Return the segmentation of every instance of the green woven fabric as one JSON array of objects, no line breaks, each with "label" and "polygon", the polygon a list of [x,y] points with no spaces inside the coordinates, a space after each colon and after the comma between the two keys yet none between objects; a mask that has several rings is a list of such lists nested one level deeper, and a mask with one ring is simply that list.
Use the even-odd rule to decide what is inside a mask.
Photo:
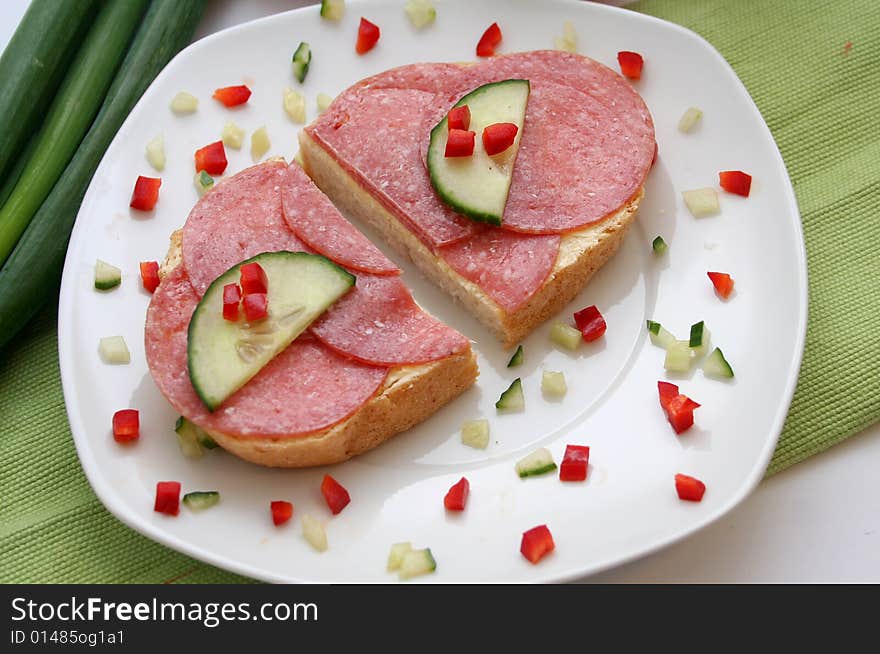
[{"label": "green woven fabric", "polygon": [[[809,261],[810,317],[802,374],[786,425],[768,473],[776,472],[859,431],[880,418],[880,341],[873,332],[880,296],[876,280],[880,262],[876,249],[880,241],[880,132],[876,128],[880,96],[880,3],[875,0],[819,0],[768,2],[764,0],[644,0],[634,8],[684,25],[703,35],[728,59],[754,97],[779,145],[795,187],[802,214]],[[46,309],[15,346],[0,355],[0,582],[239,582],[247,580],[193,560],[146,539],[118,522],[101,506],[82,473],[68,429],[58,374],[54,310]],[[853,48],[844,55],[847,41]]]}]

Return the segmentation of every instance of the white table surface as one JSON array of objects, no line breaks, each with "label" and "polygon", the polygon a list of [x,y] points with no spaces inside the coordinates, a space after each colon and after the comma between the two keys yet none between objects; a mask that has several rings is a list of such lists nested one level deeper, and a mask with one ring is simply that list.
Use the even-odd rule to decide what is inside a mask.
[{"label": "white table surface", "polygon": [[[619,583],[667,583],[880,582],[880,476],[877,471],[880,460],[880,423],[862,433],[761,483],[755,491],[730,513],[691,537],[651,555],[588,578],[584,582]],[[196,34],[196,39],[238,23],[309,4],[307,0],[210,0]],[[3,0],[0,4],[0,47],[5,47],[30,0]]]}]

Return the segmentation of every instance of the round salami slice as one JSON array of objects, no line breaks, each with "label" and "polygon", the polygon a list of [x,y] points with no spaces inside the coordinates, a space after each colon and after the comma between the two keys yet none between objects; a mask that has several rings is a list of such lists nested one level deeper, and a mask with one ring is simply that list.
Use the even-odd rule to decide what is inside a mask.
[{"label": "round salami slice", "polygon": [[486,227],[468,239],[442,248],[441,256],[456,272],[477,285],[508,313],[512,313],[526,302],[543,284],[551,272],[557,259],[561,237],[557,235],[527,235]]},{"label": "round salami slice", "polygon": [[187,369],[187,329],[198,298],[182,266],[178,266],[162,283],[153,296],[147,313],[145,333],[145,350],[150,371],[159,389],[177,411],[202,428],[240,437],[291,437],[302,436],[328,428],[350,416],[375,394],[386,377],[387,369],[362,364],[339,355],[311,336],[303,335],[265,366],[256,376],[211,414],[192,389]]},{"label": "round salami slice", "polygon": [[200,298],[213,280],[234,265],[257,254],[274,251],[305,251],[309,249],[294,234],[287,225],[282,215],[281,188],[287,178],[286,162],[274,160],[250,167],[221,182],[198,202],[190,213],[183,230],[183,262],[193,287]]},{"label": "round salami slice", "polygon": [[399,277],[382,277],[363,274],[357,277],[355,288],[339,300],[318,320],[311,327],[311,332],[328,346],[346,356],[374,365],[399,365],[418,364],[441,359],[463,350],[470,344],[465,337],[420,309]]},{"label": "round salami slice", "polygon": [[399,275],[401,270],[361,233],[342,216],[325,195],[318,190],[310,179],[296,163],[287,168],[287,180],[281,188],[283,214],[287,224],[300,239],[316,252],[351,270],[382,275]]}]

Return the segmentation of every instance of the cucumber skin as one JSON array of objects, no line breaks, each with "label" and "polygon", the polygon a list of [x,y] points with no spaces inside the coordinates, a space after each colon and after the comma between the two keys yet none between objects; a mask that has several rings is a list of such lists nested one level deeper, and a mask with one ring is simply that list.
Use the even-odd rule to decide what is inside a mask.
[{"label": "cucumber skin", "polygon": [[120,60],[126,51],[148,4],[146,0],[118,0],[104,5],[77,54],[43,122],[34,150],[12,192],[0,211],[0,265],[6,260],[31,220],[74,155],[81,141],[91,125],[112,82]]},{"label": "cucumber skin", "polygon": [[508,368],[520,366],[523,362],[524,355],[522,345],[519,345],[516,351],[509,361],[507,365]]},{"label": "cucumber skin", "polygon": [[521,378],[516,378],[500,396],[495,404],[495,408],[503,411],[506,410],[520,410],[520,407],[512,408],[508,406],[509,402],[515,397],[522,397],[523,395]]},{"label": "cucumber skin", "polygon": [[519,472],[518,471],[518,476],[523,479],[534,476],[539,476],[557,470],[557,466],[554,462],[546,465],[540,468]]},{"label": "cucumber skin", "polygon": [[[83,31],[94,17],[97,0],[33,0],[0,58],[0,78],[4,81],[0,88],[0,176],[6,180],[11,166],[27,141],[38,128],[46,109],[62,79]],[[26,151],[20,158],[27,157]]]},{"label": "cucumber skin", "polygon": [[177,52],[188,43],[201,16],[206,0],[153,0],[105,98],[102,108],[73,158],[22,236],[10,257],[0,269],[0,348],[4,347],[46,302],[56,297],[68,240],[86,189],[105,152],[128,114],[154,78]]}]

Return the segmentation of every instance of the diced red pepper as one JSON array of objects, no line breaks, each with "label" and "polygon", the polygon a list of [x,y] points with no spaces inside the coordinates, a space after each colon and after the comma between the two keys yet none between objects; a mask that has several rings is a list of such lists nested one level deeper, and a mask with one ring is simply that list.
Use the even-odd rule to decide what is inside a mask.
[{"label": "diced red pepper", "polygon": [[693,477],[682,474],[675,474],[675,484],[678,497],[682,500],[700,502],[705,492],[706,488],[705,484],[701,481]]},{"label": "diced red pepper", "polygon": [[588,469],[590,449],[588,446],[581,446],[568,444],[566,448],[560,469],[559,477],[561,481],[582,481],[586,479]]},{"label": "diced red pepper", "polygon": [[268,292],[268,278],[264,270],[258,262],[251,262],[241,266],[240,271],[240,280],[242,292],[245,296],[254,293],[260,293],[264,294]]},{"label": "diced red pepper", "polygon": [[149,211],[153,209],[158,200],[159,193],[159,189],[161,185],[161,178],[153,178],[142,176],[138,176],[130,201],[130,207],[143,211]]},{"label": "diced red pepper", "polygon": [[712,283],[716,291],[720,297],[727,299],[733,290],[734,286],[734,281],[729,274],[718,272],[706,272]]},{"label": "diced red pepper", "polygon": [[195,163],[196,173],[203,170],[210,175],[219,175],[224,172],[228,164],[223,143],[222,141],[217,141],[198,149],[195,153]]},{"label": "diced red pepper", "polygon": [[620,51],[617,56],[618,61],[622,74],[628,78],[636,80],[640,79],[644,63],[643,58],[639,53],[626,51]]},{"label": "diced red pepper", "polygon": [[286,501],[272,501],[270,505],[273,523],[277,526],[281,525],[290,520],[293,514],[294,508],[293,503]]},{"label": "diced red pepper", "polygon": [[380,37],[380,31],[379,27],[361,16],[359,25],[356,46],[356,50],[357,54],[362,55],[371,50],[376,44]]},{"label": "diced red pepper", "polygon": [[509,148],[514,143],[518,130],[517,124],[509,123],[495,123],[485,127],[482,133],[482,140],[484,148],[490,156],[503,152]]},{"label": "diced red pepper", "polygon": [[605,333],[607,325],[603,317],[595,305],[585,308],[575,313],[574,318],[577,327],[581,332],[584,341],[589,342],[596,340]]},{"label": "diced red pepper", "polygon": [[521,552],[526,559],[535,564],[547,554],[554,550],[555,546],[552,535],[546,525],[540,525],[529,530],[523,533],[521,544]]},{"label": "diced red pepper", "polygon": [[723,171],[719,173],[719,181],[721,188],[728,192],[746,197],[749,197],[752,177],[746,173],[739,171]]},{"label": "diced red pepper", "polygon": [[157,512],[175,516],[179,514],[179,499],[181,487],[181,483],[174,481],[157,482],[154,509]]},{"label": "diced red pepper", "polygon": [[226,87],[216,89],[212,96],[227,107],[234,107],[246,103],[251,95],[251,90],[245,85],[239,85]]},{"label": "diced red pepper", "polygon": [[486,29],[479,41],[476,48],[476,54],[480,57],[489,57],[494,55],[496,47],[502,42],[502,33],[496,21]]},{"label": "diced red pepper", "polygon": [[141,277],[143,286],[150,294],[154,293],[160,282],[159,273],[159,264],[155,261],[151,261],[149,262],[142,262],[139,264]]},{"label": "diced red pepper", "polygon": [[222,314],[225,320],[233,322],[237,322],[240,316],[241,290],[237,284],[232,283],[224,286],[223,291],[223,307]]},{"label": "diced red pepper", "polygon": [[248,322],[252,322],[264,319],[268,316],[268,306],[267,295],[264,293],[252,293],[244,296],[242,301],[245,317]]},{"label": "diced red pepper", "polygon": [[112,428],[114,440],[120,443],[124,443],[133,441],[139,439],[139,414],[138,410],[132,409],[123,409],[114,413],[112,420]]},{"label": "diced red pepper", "polygon": [[462,476],[461,480],[452,486],[444,497],[444,505],[447,510],[454,511],[463,511],[465,507],[469,493],[469,483],[467,479]]},{"label": "diced red pepper", "polygon": [[468,130],[470,124],[471,116],[469,108],[466,104],[459,107],[455,107],[449,111],[447,120],[448,124],[448,129],[453,129]]},{"label": "diced red pepper", "polygon": [[668,382],[658,381],[659,400],[661,406],[665,411],[672,399],[679,395],[679,390],[678,386]]},{"label": "diced red pepper", "polygon": [[475,138],[475,132],[457,129],[451,129],[448,134],[448,138],[445,151],[445,157],[463,157],[472,156],[474,150]]},{"label": "diced red pepper", "polygon": [[325,474],[321,486],[321,491],[330,510],[335,515],[341,512],[350,502],[350,496],[347,490],[329,474]]}]

